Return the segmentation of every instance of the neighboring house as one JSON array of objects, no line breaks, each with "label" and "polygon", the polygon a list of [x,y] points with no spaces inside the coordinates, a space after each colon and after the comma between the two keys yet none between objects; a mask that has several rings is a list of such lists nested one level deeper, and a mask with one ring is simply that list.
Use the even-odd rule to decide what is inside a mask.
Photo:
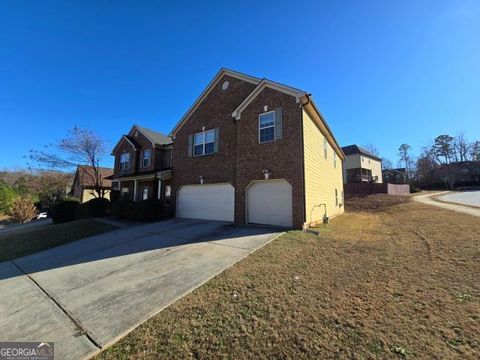
[{"label": "neighboring house", "polygon": [[136,125],[135,124],[126,135],[123,135],[114,148],[112,154],[115,158],[114,174],[112,180],[112,188],[120,193],[121,197],[135,201],[150,199],[161,199],[166,205],[170,205],[171,183],[172,172],[171,165],[172,141],[170,137],[155,131]]},{"label": "neighboring house", "polygon": [[370,183],[374,182],[377,183],[383,183],[382,172],[382,159],[378,157],[366,150],[356,145],[348,145],[350,146],[341,147],[346,157],[344,164],[344,173],[343,177],[344,183],[360,183],[365,182]]},{"label": "neighboring house", "polygon": [[407,173],[405,168],[398,168],[394,169],[385,169],[382,171],[383,181],[387,183],[396,184],[408,184],[408,178]]},{"label": "neighboring house", "polygon": [[322,221],[325,214],[331,218],[344,212],[342,166],[344,155],[322,115],[307,92],[265,79],[261,79],[222,68],[175,127],[171,134],[174,140],[172,161],[173,173],[173,194],[177,217],[230,221],[241,223],[262,224],[300,228],[306,225]]},{"label": "neighboring house", "polygon": [[480,186],[480,161],[467,161],[463,162],[452,162],[454,163],[440,165],[436,168],[430,171],[424,178],[420,179],[420,186],[427,188],[443,188],[447,187],[451,189],[464,186]]},{"label": "neighboring house", "polygon": [[[77,167],[70,193],[74,196],[79,199],[81,203],[86,202],[99,196],[95,188],[96,180],[95,182],[96,176],[94,170],[91,166],[82,165]],[[110,178],[113,173],[113,169],[110,168],[98,167],[99,179],[99,183],[106,199],[110,199],[110,193],[112,184]]]}]

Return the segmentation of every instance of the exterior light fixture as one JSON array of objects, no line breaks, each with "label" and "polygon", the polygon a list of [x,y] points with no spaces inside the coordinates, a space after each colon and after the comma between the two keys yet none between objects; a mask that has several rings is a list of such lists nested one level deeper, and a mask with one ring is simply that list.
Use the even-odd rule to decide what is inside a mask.
[{"label": "exterior light fixture", "polygon": [[266,181],[267,180],[269,179],[271,174],[270,170],[266,169],[265,170],[264,168],[263,173]]},{"label": "exterior light fixture", "polygon": [[200,182],[201,185],[202,183],[203,185],[204,181],[203,175],[201,175],[199,176]]}]

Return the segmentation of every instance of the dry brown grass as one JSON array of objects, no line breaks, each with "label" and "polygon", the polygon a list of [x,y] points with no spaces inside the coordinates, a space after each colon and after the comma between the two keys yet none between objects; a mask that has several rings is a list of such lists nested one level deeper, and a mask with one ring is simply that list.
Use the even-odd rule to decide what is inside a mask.
[{"label": "dry brown grass", "polygon": [[374,212],[381,211],[389,207],[409,202],[411,197],[412,196],[393,196],[385,194],[374,194],[376,195],[350,197],[345,199],[345,209],[348,211],[359,211]]},{"label": "dry brown grass", "polygon": [[446,210],[411,202],[386,207],[373,213],[367,212],[348,213],[333,220],[320,236],[294,231],[288,233],[223,273],[142,325],[98,357],[105,359],[129,358],[140,359],[173,358],[330,359],[392,359],[404,357],[422,359],[476,359],[480,357],[480,219]]}]

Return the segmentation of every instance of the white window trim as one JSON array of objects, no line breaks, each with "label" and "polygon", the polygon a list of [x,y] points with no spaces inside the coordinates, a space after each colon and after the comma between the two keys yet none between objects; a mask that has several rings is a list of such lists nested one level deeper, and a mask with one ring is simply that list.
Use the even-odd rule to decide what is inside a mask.
[{"label": "white window trim", "polygon": [[326,137],[324,137],[323,145],[324,151],[324,159],[328,159],[328,143]]},{"label": "white window trim", "polygon": [[[152,149],[146,149],[142,151],[142,167],[145,168],[150,167],[151,165],[152,153]],[[150,152],[150,156],[147,158],[145,158],[145,152],[148,151]],[[148,165],[145,165],[145,160],[148,160]]]},{"label": "white window trim", "polygon": [[[215,144],[215,129],[212,129],[201,132],[200,132],[193,134],[193,144],[192,155],[195,157],[211,155],[215,153],[215,149],[210,153],[205,153],[206,144],[210,144],[211,143]],[[198,135],[202,135],[200,134],[204,134],[203,144],[195,144],[195,137]],[[213,132],[214,137],[213,141],[206,142],[206,134],[212,132]],[[195,147],[201,145],[202,145],[202,153],[200,154],[195,154]]]},{"label": "white window trim", "polygon": [[334,150],[333,156],[334,164],[334,168],[338,167],[337,166],[337,155],[335,151]]},{"label": "white window trim", "polygon": [[[259,144],[267,143],[272,142],[276,140],[276,127],[275,110],[270,111],[266,112],[265,112],[258,115],[258,140]],[[270,128],[273,127],[274,129],[274,135],[273,140],[263,141],[261,141],[261,130]],[[270,113],[273,113],[273,121],[274,119],[273,125],[261,128],[261,117]]]},{"label": "white window trim", "polygon": [[[130,160],[131,156],[129,152],[128,153],[124,153],[120,154],[120,160],[119,158],[120,163],[119,164],[120,170],[126,170],[130,169]],[[128,160],[126,161],[122,161],[122,157],[125,155],[128,155]],[[124,164],[128,164],[128,168],[126,165]],[[123,167],[122,165],[123,163]]]}]

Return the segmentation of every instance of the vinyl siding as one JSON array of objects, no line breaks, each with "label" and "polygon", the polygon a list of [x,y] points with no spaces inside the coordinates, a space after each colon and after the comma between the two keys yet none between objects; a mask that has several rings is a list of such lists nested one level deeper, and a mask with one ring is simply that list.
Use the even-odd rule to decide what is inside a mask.
[{"label": "vinyl siding", "polygon": [[[358,154],[347,155],[344,164],[344,181],[346,181],[346,170],[349,169],[361,168],[368,169],[372,171],[372,176],[378,176],[378,183],[383,183],[382,170],[382,165],[380,161],[370,158],[370,163],[368,162],[369,156]],[[364,157],[364,162],[361,161],[361,157]]]},{"label": "vinyl siding", "polygon": [[[315,205],[326,204],[327,208],[327,216],[331,218],[343,213],[344,209],[342,197],[343,187],[342,159],[337,154],[336,167],[334,167],[334,150],[329,142],[327,143],[328,155],[326,160],[324,156],[324,135],[319,128],[306,112],[302,109],[303,121],[304,147],[305,196],[305,218],[307,224],[322,221],[325,209]],[[337,189],[339,206],[336,206],[335,195],[335,189]]]},{"label": "vinyl siding", "polygon": [[[85,189],[83,190],[82,203],[84,203],[95,198],[95,197],[93,194],[93,190],[89,189]],[[105,193],[105,198],[109,200],[110,200],[110,190],[106,190]]]}]

